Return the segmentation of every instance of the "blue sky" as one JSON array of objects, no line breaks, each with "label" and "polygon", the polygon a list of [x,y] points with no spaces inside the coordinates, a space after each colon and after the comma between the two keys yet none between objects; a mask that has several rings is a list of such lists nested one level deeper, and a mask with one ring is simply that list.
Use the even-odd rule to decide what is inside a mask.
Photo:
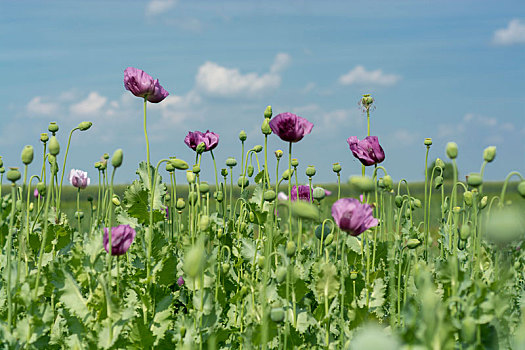
[{"label": "blue sky", "polygon": [[[37,150],[32,172],[39,173],[42,149],[38,139],[50,121],[57,121],[63,157],[69,131],[84,119],[94,122],[91,131],[74,133],[66,168],[86,169],[96,182],[94,164],[105,151],[111,154],[118,148],[124,149],[124,165],[117,171],[117,182],[132,182],[139,161],[145,159],[141,101],[123,88],[123,70],[130,65],[144,70],[157,79],[171,94],[165,101],[149,107],[148,126],[153,161],[172,155],[193,162],[194,154],[182,141],[189,130],[215,131],[221,138],[215,154],[220,169],[228,156],[240,157],[239,130],[248,132],[247,146],[264,143],[260,130],[265,107],[272,104],[274,113],[293,112],[315,123],[312,133],[294,146],[294,154],[299,160],[302,175],[308,164],[317,166],[316,182],[334,182],[331,163],[341,162],[343,178],[360,173],[360,163],[354,159],[345,140],[350,136],[366,137],[366,118],[357,105],[362,93],[371,93],[377,100],[371,119],[371,133],[378,136],[387,156],[383,164],[395,179],[422,180],[424,172],[424,137],[433,137],[430,158],[443,157],[447,141],[459,143],[458,164],[463,175],[480,169],[483,148],[495,144],[498,157],[486,170],[486,179],[500,180],[511,170],[525,171],[525,3],[519,1],[193,1],[177,0],[124,1],[0,1],[0,73],[4,80],[0,87],[0,152],[6,166],[20,166],[20,151],[28,143]],[[287,145],[272,134],[268,150],[287,149]],[[204,157],[203,178],[213,182],[210,158]]]}]

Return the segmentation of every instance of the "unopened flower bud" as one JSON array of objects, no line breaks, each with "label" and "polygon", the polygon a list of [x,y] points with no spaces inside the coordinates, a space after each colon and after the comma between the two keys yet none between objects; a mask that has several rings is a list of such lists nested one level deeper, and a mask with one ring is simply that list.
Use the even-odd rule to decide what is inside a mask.
[{"label": "unopened flower bud", "polygon": [[461,227],[460,232],[460,236],[461,240],[467,240],[470,235],[471,232],[469,223],[466,223]]},{"label": "unopened flower bud", "polygon": [[370,192],[374,190],[375,186],[374,187],[374,182],[371,178],[364,176],[351,176],[349,180],[350,184],[356,187],[361,192]]},{"label": "unopened flower bud", "polygon": [[454,214],[459,214],[461,212],[461,208],[458,206],[454,206],[452,210]]},{"label": "unopened flower bud", "polygon": [[221,170],[221,174],[223,177],[227,177],[228,175],[228,169],[226,168],[222,168]]},{"label": "unopened flower bud", "polygon": [[350,276],[351,280],[356,280],[358,276],[358,273],[356,271],[352,271],[351,273],[350,271]]},{"label": "unopened flower bud", "polygon": [[57,126],[56,122],[51,122],[48,127],[48,131],[52,133],[54,135],[59,129],[58,124]]},{"label": "unopened flower bud", "polygon": [[309,165],[306,170],[306,174],[308,177],[312,177],[315,176],[316,172],[316,170],[314,166],[313,165]]},{"label": "unopened flower bud", "polygon": [[435,177],[434,181],[434,185],[435,189],[439,189],[442,186],[443,182],[443,178],[442,176],[439,176]]},{"label": "unopened flower bud", "polygon": [[246,142],[247,136],[247,135],[245,131],[244,130],[241,130],[240,134],[239,132],[239,140],[244,142],[245,140]]},{"label": "unopened flower bud", "polygon": [[419,239],[413,238],[408,240],[407,239],[406,247],[410,249],[414,249],[421,245],[422,243]]},{"label": "unopened flower bud", "polygon": [[41,133],[40,140],[41,142],[46,143],[49,139],[49,137],[47,133]]},{"label": "unopened flower bud", "polygon": [[476,187],[480,186],[483,182],[483,180],[480,174],[478,173],[470,173],[467,180],[467,183],[469,186]]},{"label": "unopened flower bud", "polygon": [[33,161],[34,153],[33,146],[29,145],[26,145],[23,149],[21,155],[22,162],[26,165],[28,165]]},{"label": "unopened flower bud", "polygon": [[291,161],[291,166],[293,167],[297,167],[299,164],[298,160],[295,158],[294,157]]},{"label": "unopened flower bud", "polygon": [[277,308],[272,308],[270,311],[270,317],[272,321],[276,323],[280,323],[284,321],[285,316],[285,312],[283,308],[281,307],[275,307]]},{"label": "unopened flower bud", "polygon": [[391,176],[389,175],[385,175],[383,178],[383,185],[386,191],[388,191],[392,190],[393,186],[393,180]]},{"label": "unopened flower bud", "polygon": [[396,207],[401,208],[403,201],[403,197],[401,195],[397,195],[395,198],[395,203]]},{"label": "unopened flower bud", "polygon": [[206,151],[206,144],[203,142],[202,142],[198,144],[195,150],[199,154],[204,153],[202,152]]},{"label": "unopened flower bud", "polygon": [[5,168],[4,167],[0,167],[0,172],[1,174],[5,173]]},{"label": "unopened flower bud", "polygon": [[112,203],[116,206],[120,206],[121,203],[119,198],[117,197],[119,196],[113,196],[112,201]]},{"label": "unopened flower bud", "polygon": [[60,151],[60,146],[58,141],[56,137],[53,135],[50,139],[48,149],[49,149],[49,153],[54,156],[58,155]]},{"label": "unopened flower bud", "polygon": [[267,106],[264,112],[264,115],[265,119],[269,119],[271,118],[273,113],[271,105],[270,105],[268,106]]},{"label": "unopened flower bud", "polygon": [[235,158],[231,157],[228,157],[226,161],[226,165],[229,167],[235,167],[237,164],[237,162]]},{"label": "unopened flower bud", "polygon": [[271,202],[275,200],[276,196],[276,195],[275,191],[271,190],[268,190],[264,192],[264,200]]},{"label": "unopened flower bud", "polygon": [[253,150],[257,153],[261,152],[263,150],[263,146],[261,145],[257,145],[253,147]]},{"label": "unopened flower bud", "polygon": [[463,196],[464,196],[464,201],[467,206],[472,206],[473,200],[473,195],[471,191],[466,191]]},{"label": "unopened flower bud", "polygon": [[32,201],[29,206],[29,210],[31,213],[34,209],[34,204]]},{"label": "unopened flower bud", "polygon": [[446,146],[446,152],[447,156],[451,159],[455,159],[457,157],[458,153],[458,147],[456,143],[454,142],[448,142]]},{"label": "unopened flower bud", "polygon": [[517,189],[519,194],[524,198],[525,198],[525,180],[523,181],[521,181],[518,185]]},{"label": "unopened flower bud", "polygon": [[21,174],[17,167],[11,167],[9,171],[7,173],[7,179],[12,182],[14,183],[20,179],[21,178]]},{"label": "unopened flower bud", "polygon": [[45,183],[42,182],[38,182],[36,186],[37,191],[40,196],[45,196],[46,192],[46,187]]},{"label": "unopened flower bud", "polygon": [[176,202],[176,209],[178,210],[182,210],[184,209],[186,205],[184,199],[182,198],[178,198]]},{"label": "unopened flower bud", "polygon": [[283,155],[283,151],[281,150],[277,150],[274,152],[277,159],[280,159]]},{"label": "unopened flower bud", "polygon": [[168,162],[166,164],[166,171],[170,172],[171,174],[175,169],[175,168],[172,163]]},{"label": "unopened flower bud", "polygon": [[189,184],[193,184],[195,182],[196,176],[191,170],[188,170],[186,173],[186,177],[187,181]]},{"label": "unopened flower bud", "polygon": [[184,269],[187,274],[192,278],[198,277],[204,268],[205,264],[205,252],[202,243],[193,246],[190,250],[186,253],[184,261]]},{"label": "unopened flower bud", "polygon": [[208,183],[206,182],[201,182],[199,188],[199,192],[200,190],[201,194],[205,194],[209,192],[210,188]]},{"label": "unopened flower bud", "polygon": [[269,124],[270,119],[269,118],[265,118],[261,126],[261,132],[265,135],[269,135],[273,132],[272,131]]},{"label": "unopened flower bud", "polygon": [[205,231],[209,228],[210,224],[210,220],[208,216],[206,215],[202,215],[199,221],[199,227],[201,231]]},{"label": "unopened flower bud", "polygon": [[238,186],[241,187],[245,188],[246,187],[249,185],[249,180],[248,178],[244,176],[240,176],[238,179]]},{"label": "unopened flower bud", "polygon": [[79,130],[84,131],[88,130],[92,125],[92,122],[86,121],[82,122],[78,125]]},{"label": "unopened flower bud", "polygon": [[75,217],[78,219],[82,219],[84,218],[84,214],[83,211],[76,211],[75,213]]},{"label": "unopened flower bud", "polygon": [[112,166],[115,168],[117,168],[121,166],[123,161],[123,150],[121,149],[117,149],[114,153],[111,160]]},{"label": "unopened flower bud", "polygon": [[437,158],[435,162],[435,166],[440,167],[438,168],[444,169],[445,167],[445,163],[439,158]]},{"label": "unopened flower bud", "polygon": [[172,164],[175,169],[181,170],[185,170],[189,168],[189,166],[187,162],[181,159],[171,157],[169,162]]},{"label": "unopened flower bud", "polygon": [[223,201],[224,197],[224,195],[222,191],[218,191],[216,192],[215,192],[214,196],[216,200],[220,203]]},{"label": "unopened flower bud", "polygon": [[333,166],[332,170],[334,171],[332,172],[339,173],[341,170],[342,169],[340,164],[338,163],[334,163]]},{"label": "unopened flower bud", "polygon": [[192,170],[193,173],[195,174],[199,174],[201,170],[199,165],[198,164],[194,164],[196,165],[193,165]]},{"label": "unopened flower bud", "polygon": [[296,251],[296,245],[294,241],[288,241],[286,245],[286,255],[289,257],[295,256],[294,255]]},{"label": "unopened flower bud", "polygon": [[495,159],[496,153],[496,147],[494,146],[490,146],[486,148],[483,153],[483,157],[486,162],[491,162]]},{"label": "unopened flower bud", "polygon": [[323,243],[324,243],[325,246],[329,246],[333,241],[334,239],[334,235],[335,234],[331,233],[329,234],[328,234],[326,238]]},{"label": "unopened flower bud", "polygon": [[416,198],[412,201],[414,207],[419,208],[423,207],[422,206],[422,204],[421,200],[420,200]]},{"label": "unopened flower bud", "polygon": [[326,191],[324,189],[320,187],[316,187],[313,191],[313,198],[319,201],[320,201],[325,198],[326,195]]},{"label": "unopened flower bud", "polygon": [[248,177],[251,177],[253,175],[254,171],[254,168],[250,163],[247,168],[247,173]]},{"label": "unopened flower bud", "polygon": [[479,204],[480,209],[482,209],[486,207],[488,203],[488,196],[483,196],[480,201],[480,206]]},{"label": "unopened flower bud", "polygon": [[290,171],[287,169],[283,172],[282,177],[285,180],[289,180],[291,175],[294,173],[294,170],[291,170],[291,174]]},{"label": "unopened flower bud", "polygon": [[424,145],[428,147],[432,145],[432,138],[425,138],[424,143]]},{"label": "unopened flower bud", "polygon": [[88,202],[93,202],[94,199],[93,196],[89,195],[87,197]]},{"label": "unopened flower bud", "polygon": [[107,160],[108,158],[109,160],[109,154],[108,153],[104,153],[103,155],[103,159]]}]

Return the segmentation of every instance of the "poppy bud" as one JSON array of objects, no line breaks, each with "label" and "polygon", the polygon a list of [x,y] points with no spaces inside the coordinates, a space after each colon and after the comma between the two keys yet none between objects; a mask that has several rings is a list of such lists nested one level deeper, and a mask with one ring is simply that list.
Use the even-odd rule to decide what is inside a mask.
[{"label": "poppy bud", "polygon": [[224,168],[221,169],[221,174],[223,177],[227,177],[228,175],[228,169]]},{"label": "poppy bud", "polygon": [[422,243],[419,239],[411,238],[413,239],[409,239],[406,244],[406,247],[410,249],[414,249],[421,245]]},{"label": "poppy bud", "polygon": [[351,281],[352,280],[356,280],[358,276],[358,273],[356,271],[352,271],[350,274]]},{"label": "poppy bud", "polygon": [[237,162],[235,158],[231,157],[227,158],[226,162],[226,166],[231,167],[235,167],[237,164]]},{"label": "poppy bud", "polygon": [[273,132],[272,131],[269,125],[269,118],[265,118],[262,124],[261,129],[261,130],[264,135],[269,135]]},{"label": "poppy bud", "polygon": [[399,208],[401,208],[403,201],[403,197],[399,195],[398,194],[395,198],[395,205]]},{"label": "poppy bud", "polygon": [[103,155],[103,159],[107,160],[108,158],[109,160],[109,154],[108,153],[104,153]]},{"label": "poppy bud", "polygon": [[186,173],[186,177],[187,181],[189,184],[193,184],[195,181],[196,177],[194,173],[192,171],[188,170]]},{"label": "poppy bud", "polygon": [[21,155],[22,162],[26,165],[29,165],[33,160],[34,155],[33,146],[30,145],[26,145],[23,149]]},{"label": "poppy bud", "polygon": [[198,154],[200,154],[204,152],[205,150],[206,152],[206,146],[205,142],[202,142],[198,144],[195,150]]},{"label": "poppy bud", "polygon": [[439,189],[442,186],[443,182],[443,178],[442,176],[439,176],[435,177],[434,181],[434,185],[435,189]]},{"label": "poppy bud", "polygon": [[192,170],[193,173],[195,174],[199,174],[201,170],[199,165],[197,164],[195,165],[193,165]]},{"label": "poppy bud", "polygon": [[204,247],[200,244],[192,247],[187,253],[184,260],[184,269],[187,274],[192,278],[199,276],[205,265]]},{"label": "poppy bud", "polygon": [[193,192],[190,192],[188,196],[188,200],[191,205],[195,205],[195,204],[197,201],[198,197],[197,193]]},{"label": "poppy bud", "polygon": [[46,187],[45,183],[42,182],[38,182],[36,186],[37,191],[40,196],[45,196],[46,192]]},{"label": "poppy bud", "polygon": [[175,167],[169,162],[167,162],[166,165],[166,171],[170,172],[171,174],[175,169]]},{"label": "poppy bud", "polygon": [[338,163],[334,163],[333,166],[333,172],[339,173],[341,170],[342,169],[340,164]]},{"label": "poppy bud", "polygon": [[472,206],[473,200],[473,195],[471,191],[466,191],[464,194],[464,201],[467,206]]},{"label": "poppy bud", "polygon": [[447,156],[451,159],[455,159],[457,157],[458,153],[458,147],[456,143],[454,142],[448,142],[446,146],[446,152]]},{"label": "poppy bud", "polygon": [[270,316],[271,320],[277,323],[282,323],[285,317],[285,312],[283,308],[281,307],[277,307],[279,308],[272,308],[270,312]]},{"label": "poppy bud", "polygon": [[11,167],[9,171],[7,173],[7,179],[15,184],[14,183],[21,178],[21,174],[17,167]]},{"label": "poppy bud", "polygon": [[492,162],[494,159],[496,155],[496,147],[494,146],[490,146],[486,148],[483,153],[483,157],[486,162]]},{"label": "poppy bud", "polygon": [[271,118],[273,113],[271,105],[270,105],[268,106],[267,106],[264,112],[264,115],[265,119],[269,119]]},{"label": "poppy bud", "polygon": [[228,263],[222,263],[221,265],[221,269],[224,274],[228,273],[230,269],[230,264]]},{"label": "poppy bud", "polygon": [[374,190],[374,183],[372,179],[368,177],[364,176],[351,176],[349,180],[350,184],[356,187],[361,192],[370,192]]},{"label": "poppy bud", "polygon": [[184,209],[186,205],[184,199],[182,198],[178,198],[176,204],[176,209],[178,210],[182,210]]},{"label": "poppy bud", "polygon": [[265,257],[263,256],[258,256],[257,259],[257,264],[259,268],[263,268],[265,263]]},{"label": "poppy bud", "polygon": [[81,211],[77,212],[79,211],[75,212],[75,217],[78,219],[82,219],[84,218],[84,214],[83,211]]},{"label": "poppy bud", "polygon": [[314,166],[313,165],[309,165],[311,166],[308,166],[306,170],[306,174],[308,177],[312,177],[315,176],[316,172],[316,170]]},{"label": "poppy bud", "polygon": [[29,206],[29,210],[31,213],[34,209],[34,204],[32,201]]},{"label": "poppy bud", "polygon": [[4,167],[0,167],[0,172],[1,174],[5,173],[5,168]]},{"label": "poppy bud", "polygon": [[112,203],[116,206],[120,206],[121,203],[118,197],[117,196],[113,196],[112,201]]},{"label": "poppy bud", "polygon": [[298,160],[295,158],[294,157],[291,161],[291,166],[293,167],[297,167],[299,164]]},{"label": "poppy bud", "polygon": [[286,245],[286,255],[289,257],[291,257],[295,254],[296,250],[296,245],[294,241],[288,241]]},{"label": "poppy bud", "polygon": [[383,178],[383,185],[386,191],[388,191],[392,190],[393,186],[393,180],[391,176],[389,175],[385,175]]},{"label": "poppy bud", "polygon": [[438,168],[444,169],[445,167],[445,163],[439,158],[437,158],[435,162],[435,166],[440,167]]},{"label": "poppy bud", "polygon": [[275,200],[276,196],[276,195],[275,191],[271,190],[268,190],[264,192],[264,200],[271,202]]},{"label": "poppy bud", "polygon": [[114,168],[117,168],[121,166],[123,161],[123,150],[121,149],[117,149],[114,153],[112,157],[111,163]]},{"label": "poppy bud", "polygon": [[517,189],[520,195],[524,198],[525,198],[525,180],[523,181],[521,181],[518,186]]},{"label": "poppy bud", "polygon": [[483,182],[483,180],[480,174],[478,173],[470,173],[467,180],[467,184],[472,187],[476,187],[480,186]]},{"label": "poppy bud", "polygon": [[480,209],[481,209],[485,208],[488,202],[488,198],[487,196],[483,196],[480,201],[480,206],[479,204]]},{"label": "poppy bud", "polygon": [[164,198],[167,204],[170,200],[171,198],[171,197],[169,193],[167,191],[164,197]]},{"label": "poppy bud", "polygon": [[430,138],[425,138],[424,143],[424,145],[428,147],[432,145],[432,139]]},{"label": "poppy bud", "polygon": [[241,187],[247,187],[249,185],[249,181],[247,177],[243,176],[240,176],[238,180],[238,186]]},{"label": "poppy bud", "polygon": [[41,133],[40,141],[44,143],[46,143],[49,139],[49,137],[47,133]]},{"label": "poppy bud", "polygon": [[460,232],[460,236],[461,240],[467,240],[470,235],[470,227],[469,223],[466,223],[461,227]]},{"label": "poppy bud", "polygon": [[285,279],[287,274],[287,269],[281,266],[277,268],[276,273],[276,280],[278,283],[282,283]]},{"label": "poppy bud", "polygon": [[206,182],[201,182],[200,185],[199,189],[201,194],[205,194],[209,192],[210,188],[208,183]]},{"label": "poppy bud", "polygon": [[201,231],[205,231],[209,228],[210,224],[210,220],[208,216],[206,215],[202,215],[199,221],[199,227]]},{"label": "poppy bud", "polygon": [[318,225],[315,230],[315,235],[319,240],[324,239],[331,233],[332,233],[332,226],[330,223],[326,223],[323,228],[323,224]]},{"label": "poppy bud", "polygon": [[323,243],[324,243],[325,247],[326,246],[330,245],[333,241],[334,237],[333,233],[329,233],[331,234],[328,234],[326,238]]},{"label": "poppy bud", "polygon": [[263,150],[263,146],[261,145],[257,145],[253,147],[253,150],[257,153],[261,152]]},{"label": "poppy bud", "polygon": [[52,133],[54,135],[59,129],[58,124],[57,126],[56,122],[51,122],[48,127],[48,131]]},{"label": "poppy bud", "polygon": [[293,215],[303,219],[312,220],[317,220],[319,217],[319,212],[316,206],[308,202],[300,200],[296,201],[292,201],[291,206],[292,204],[292,213]]},{"label": "poppy bud", "polygon": [[374,98],[369,94],[364,94],[360,102],[363,107],[368,110],[373,103],[374,102]]},{"label": "poppy bud", "polygon": [[85,122],[81,122],[78,126],[79,130],[84,131],[88,130],[92,125],[92,122],[84,121]]},{"label": "poppy bud", "polygon": [[466,316],[468,317],[463,318],[462,323],[460,329],[461,329],[462,339],[465,343],[473,343],[475,339],[476,331],[476,330],[478,326],[476,321],[473,317],[469,316]]},{"label": "poppy bud", "polygon": [[325,198],[326,194],[326,192],[323,188],[319,187],[316,187],[313,191],[313,198],[319,201]]},{"label": "poppy bud", "polygon": [[94,164],[95,168],[100,170],[101,166],[101,162],[95,162]]},{"label": "poppy bud", "polygon": [[291,173],[292,175],[294,171],[292,170],[290,175],[290,173],[288,169],[284,171],[282,175],[282,178],[285,180],[289,180],[289,179],[291,175]]},{"label": "poppy bud", "polygon": [[172,164],[175,169],[181,170],[185,170],[189,168],[189,167],[188,163],[181,159],[178,159],[174,157],[171,157],[170,159],[170,163]]},{"label": "poppy bud", "polygon": [[276,157],[276,159],[280,159],[282,157],[283,153],[283,151],[281,150],[276,150],[274,153]]},{"label": "poppy bud", "polygon": [[417,208],[421,208],[422,207],[422,203],[421,200],[420,200],[416,198],[417,199],[413,199],[412,204],[413,202],[413,206]]},{"label": "poppy bud", "polygon": [[245,131],[244,130],[241,130],[240,134],[239,132],[239,140],[244,142],[247,138],[247,135]]},{"label": "poppy bud", "polygon": [[54,156],[58,155],[60,151],[60,146],[58,141],[56,137],[53,135],[50,139],[48,149],[49,149],[49,153]]},{"label": "poppy bud", "polygon": [[247,168],[247,173],[248,177],[251,177],[253,175],[254,171],[254,168],[250,163]]},{"label": "poppy bud", "polygon": [[458,206],[457,206],[452,209],[452,210],[454,214],[459,214],[461,212],[461,208]]},{"label": "poppy bud", "polygon": [[215,192],[214,196],[216,200],[220,203],[223,201],[224,197],[224,195],[222,191],[217,191],[219,192]]}]

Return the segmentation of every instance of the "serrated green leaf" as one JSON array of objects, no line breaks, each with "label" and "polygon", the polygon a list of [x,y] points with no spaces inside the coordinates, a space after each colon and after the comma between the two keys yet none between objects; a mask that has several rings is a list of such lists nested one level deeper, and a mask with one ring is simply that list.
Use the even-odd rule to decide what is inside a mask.
[{"label": "serrated green leaf", "polygon": [[[153,210],[164,210],[163,199],[167,189],[165,185],[162,182],[162,178],[159,173],[155,178],[155,168],[150,164],[150,172],[152,179],[156,179],[155,186],[155,190],[153,204]],[[150,182],[148,179],[147,162],[141,162],[136,172],[139,176],[144,187],[149,195],[151,188]]]},{"label": "serrated green leaf", "polygon": [[315,287],[316,295],[320,302],[326,298],[330,299],[337,295],[340,285],[339,281],[337,277],[337,270],[335,266],[331,263],[323,263],[320,267],[317,277]]},{"label": "serrated green leaf", "polygon": [[69,273],[65,272],[64,273],[63,287],[60,290],[61,294],[60,299],[61,301],[68,310],[76,316],[85,321],[90,317],[90,313],[88,308],[87,303],[82,294],[77,284],[73,278]]}]

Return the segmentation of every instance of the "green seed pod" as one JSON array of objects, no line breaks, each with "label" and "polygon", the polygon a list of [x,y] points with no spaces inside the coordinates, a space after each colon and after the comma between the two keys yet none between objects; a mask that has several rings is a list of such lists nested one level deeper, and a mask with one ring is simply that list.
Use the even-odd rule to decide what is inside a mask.
[{"label": "green seed pod", "polygon": [[478,173],[470,173],[467,178],[467,184],[472,187],[476,187],[480,186],[483,182],[483,180],[480,174]]},{"label": "green seed pod", "polygon": [[277,307],[279,308],[272,308],[270,312],[270,316],[271,320],[277,323],[282,323],[285,317],[285,312],[283,308],[281,307]]},{"label": "green seed pod", "polygon": [[246,141],[247,137],[247,135],[245,131],[244,130],[240,130],[242,131],[240,132],[238,138],[239,136],[239,140],[243,142]]},{"label": "green seed pod", "polygon": [[201,194],[205,194],[209,192],[210,188],[208,183],[206,182],[201,182],[199,188]]},{"label": "green seed pod", "polygon": [[464,196],[464,201],[467,206],[472,206],[473,202],[473,195],[471,191],[466,191],[463,196]]},{"label": "green seed pod", "polygon": [[468,223],[466,223],[461,227],[460,232],[460,237],[462,240],[466,240],[470,237],[471,231],[470,224]]},{"label": "green seed pod", "polygon": [[276,195],[275,191],[271,190],[268,190],[264,192],[264,200],[271,202],[275,200],[276,196]]},{"label": "green seed pod", "polygon": [[188,201],[191,205],[195,205],[197,203],[198,197],[197,193],[193,192],[192,192],[188,194]]},{"label": "green seed pod", "polygon": [[480,209],[484,209],[487,206],[488,202],[488,198],[487,196],[483,196],[480,201],[479,207]]},{"label": "green seed pod", "polygon": [[326,195],[326,191],[323,188],[319,187],[315,187],[313,191],[313,198],[316,200],[320,201],[324,199]]},{"label": "green seed pod", "polygon": [[264,112],[264,115],[265,119],[269,119],[271,118],[273,113],[271,105],[270,105],[268,106],[267,106]]},{"label": "green seed pod", "polygon": [[261,130],[262,134],[266,135],[270,135],[272,132],[271,128],[269,124],[270,119],[269,118],[265,118],[261,126]]},{"label": "green seed pod", "polygon": [[458,153],[458,147],[456,143],[454,142],[448,142],[446,146],[446,152],[447,156],[451,159],[455,159],[457,157]]},{"label": "green seed pod", "polygon": [[224,195],[222,191],[218,191],[214,193],[214,196],[216,200],[220,203],[223,201],[224,197]]},{"label": "green seed pod", "polygon": [[518,185],[517,189],[519,194],[524,198],[525,198],[525,180],[523,181],[521,181]]},{"label": "green seed pod", "polygon": [[92,122],[86,121],[79,123],[78,128],[80,129],[78,130],[84,131],[88,130],[92,125]]},{"label": "green seed pod", "polygon": [[432,138],[425,138],[424,143],[424,145],[428,147],[432,145]]},{"label": "green seed pod", "polygon": [[258,256],[257,259],[257,266],[262,269],[264,267],[265,263],[265,257],[263,256]]},{"label": "green seed pod", "polygon": [[121,203],[119,198],[117,197],[119,196],[113,196],[112,201],[115,206],[120,206]]},{"label": "green seed pod", "polygon": [[285,180],[289,180],[292,173],[292,176],[294,172],[292,168],[291,173],[291,174],[290,173],[288,169],[287,169],[283,172],[282,177]]},{"label": "green seed pod", "polygon": [[436,177],[435,177],[434,181],[434,185],[435,189],[440,189],[443,184],[443,178],[442,176],[438,176]]},{"label": "green seed pod", "polygon": [[283,155],[283,151],[281,150],[276,150],[274,153],[276,157],[276,159],[280,159]]},{"label": "green seed pod", "polygon": [[58,141],[56,137],[53,135],[50,139],[48,148],[51,155],[57,156],[60,152],[60,146]]},{"label": "green seed pod", "polygon": [[188,163],[181,159],[179,159],[172,157],[174,158],[170,158],[170,162],[173,166],[176,169],[181,170],[185,170],[189,168],[189,167]]},{"label": "green seed pod", "polygon": [[248,217],[250,222],[253,223],[255,220],[255,214],[251,211],[250,210],[249,215]]},{"label": "green seed pod", "polygon": [[28,165],[32,162],[34,157],[34,153],[33,146],[29,145],[26,145],[23,149],[21,155],[22,162],[26,165]]},{"label": "green seed pod", "polygon": [[108,153],[104,153],[103,156],[103,160],[104,158],[107,162],[107,159],[109,159],[109,154]]},{"label": "green seed pod", "polygon": [[57,126],[56,122],[51,122],[48,127],[48,131],[52,133],[54,135],[59,129],[58,124]]},{"label": "green seed pod", "polygon": [[331,233],[332,233],[332,226],[330,223],[326,223],[324,226],[324,231],[323,229],[323,225],[321,224],[316,227],[315,231],[315,235],[317,239],[321,240],[321,239],[325,240],[327,236]]},{"label": "green seed pod", "polygon": [[335,234],[331,233],[329,234],[328,234],[326,238],[323,243],[324,243],[325,246],[329,246],[333,241],[334,239],[334,235]]},{"label": "green seed pod", "polygon": [[291,257],[295,255],[296,251],[296,245],[294,241],[288,241],[286,245],[286,255],[289,257]]},{"label": "green seed pod", "polygon": [[49,139],[49,137],[47,133],[41,133],[40,141],[44,143],[45,144]]},{"label": "green seed pod", "polygon": [[490,146],[486,148],[483,153],[483,157],[484,161],[488,162],[492,162],[495,158],[496,154],[496,147],[494,146]]},{"label": "green seed pod", "polygon": [[253,149],[256,153],[260,153],[263,149],[263,146],[261,145],[257,145],[253,147]]},{"label": "green seed pod", "polygon": [[285,278],[286,278],[287,272],[286,268],[285,268],[281,266],[277,268],[276,273],[276,280],[279,284],[283,282],[284,282]]},{"label": "green seed pod", "polygon": [[202,215],[199,221],[199,227],[201,231],[206,231],[210,226],[210,220],[208,216],[206,215]]},{"label": "green seed pod", "polygon": [[359,192],[363,192],[367,193],[375,190],[374,182],[371,178],[364,176],[353,176],[349,178],[349,183],[357,188]]},{"label": "green seed pod", "polygon": [[226,162],[226,166],[231,167],[235,167],[237,164],[237,162],[235,158],[231,157],[227,158]]},{"label": "green seed pod", "polygon": [[370,94],[364,94],[360,102],[360,103],[366,110],[370,109],[371,106],[374,102],[373,96],[372,98]]},{"label": "green seed pod", "polygon": [[247,168],[247,173],[248,177],[249,177],[253,176],[254,170],[254,168],[250,163]]},{"label": "green seed pod", "polygon": [[123,150],[121,149],[117,149],[114,153],[111,160],[111,163],[114,168],[117,168],[121,166],[123,161]]},{"label": "green seed pod", "polygon": [[9,171],[7,173],[7,179],[12,182],[14,183],[20,179],[21,178],[21,174],[17,167],[11,167]]},{"label": "green seed pod", "polygon": [[249,181],[247,177],[241,176],[240,176],[238,180],[238,187],[244,187],[244,188],[248,186],[249,185]]},{"label": "green seed pod", "polygon": [[314,166],[313,165],[309,165],[306,170],[306,174],[308,177],[312,177],[315,176],[316,172],[316,170]]},{"label": "green seed pod", "polygon": [[17,211],[21,211],[22,209],[22,200],[20,199],[18,199],[15,204],[16,209]]},{"label": "green seed pod", "polygon": [[221,266],[222,273],[225,274],[229,272],[230,268],[230,264],[228,263],[222,263]]},{"label": "green seed pod", "polygon": [[75,216],[78,220],[78,218],[82,219],[84,218],[84,214],[83,211],[79,211],[81,212],[75,212]]},{"label": "green seed pod", "polygon": [[334,163],[332,168],[333,172],[338,173],[342,170],[342,168],[340,164],[338,163]]},{"label": "green seed pod", "polygon": [[228,169],[224,168],[221,169],[221,174],[223,177],[227,177],[228,175]]},{"label": "green seed pod", "polygon": [[416,208],[420,208],[422,207],[422,203],[421,200],[420,200],[416,198],[412,201],[414,207]]},{"label": "green seed pod", "polygon": [[351,270],[350,275],[351,280],[356,280],[358,276],[358,273],[356,271],[352,271]]},{"label": "green seed pod", "polygon": [[401,208],[403,201],[403,197],[400,195],[396,195],[395,199],[395,203],[396,207]]},{"label": "green seed pod", "polygon": [[197,164],[195,165],[193,165],[192,170],[193,173],[195,174],[199,174],[201,170],[199,165]]},{"label": "green seed pod", "polygon": [[195,183],[196,177],[196,175],[190,170],[189,169],[186,173],[186,178],[188,183],[191,184]]},{"label": "green seed pod", "polygon": [[291,166],[293,167],[297,167],[299,164],[298,159],[294,158],[291,160]]},{"label": "green seed pod", "polygon": [[406,247],[410,249],[414,249],[421,245],[423,243],[418,239],[413,238],[408,240],[407,239]]},{"label": "green seed pod", "polygon": [[176,209],[179,210],[179,211],[184,209],[186,205],[186,204],[183,198],[178,198],[176,202]]},{"label": "green seed pod", "polygon": [[202,243],[193,246],[186,254],[184,261],[184,269],[187,274],[192,278],[198,277],[204,268],[205,264],[205,259],[204,248]]},{"label": "green seed pod", "polygon": [[170,172],[171,174],[175,169],[175,167],[169,162],[167,162],[166,165],[166,171]]},{"label": "green seed pod", "polygon": [[445,163],[439,158],[437,158],[435,162],[435,166],[437,166],[439,168],[444,169],[445,167]]},{"label": "green seed pod", "polygon": [[383,184],[386,191],[391,191],[393,187],[393,180],[391,176],[389,175],[385,175],[383,178]]},{"label": "green seed pod", "polygon": [[45,183],[41,182],[38,182],[36,186],[36,188],[40,196],[45,196],[46,192],[46,187]]}]

